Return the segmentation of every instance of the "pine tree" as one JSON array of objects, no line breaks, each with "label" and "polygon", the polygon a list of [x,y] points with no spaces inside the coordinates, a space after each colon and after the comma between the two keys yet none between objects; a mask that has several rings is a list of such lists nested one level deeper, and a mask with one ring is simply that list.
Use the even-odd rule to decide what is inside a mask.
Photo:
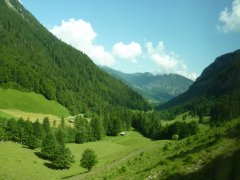
[{"label": "pine tree", "polygon": [[52,164],[57,168],[62,169],[66,169],[70,168],[71,165],[74,161],[74,157],[71,153],[70,149],[66,147],[64,146],[66,145],[59,145],[55,153],[55,157],[52,161]]},{"label": "pine tree", "polygon": [[40,140],[42,140],[44,137],[44,131],[42,126],[40,122],[39,121],[38,119],[37,121],[36,121],[32,124],[33,128],[33,133],[36,137],[37,138]]},{"label": "pine tree", "polygon": [[75,124],[74,124],[77,131],[75,137],[75,142],[78,143],[83,143],[88,141],[91,140],[91,128],[88,121],[86,119],[79,116],[75,120]]},{"label": "pine tree", "polygon": [[57,139],[58,144],[63,145],[66,141],[66,132],[64,119],[62,116],[61,121],[61,122],[58,127],[56,133],[56,141]]},{"label": "pine tree", "polygon": [[93,119],[92,117],[91,123],[92,135],[92,139],[93,141],[100,140],[101,140],[104,130],[103,129],[103,125],[101,119],[100,119],[96,117],[94,117]]},{"label": "pine tree", "polygon": [[50,131],[48,132],[47,133],[47,134],[44,140],[43,140],[41,152],[44,157],[50,160],[53,160],[55,158],[55,154],[57,150],[58,146],[57,148],[58,145],[55,138],[54,134]]},{"label": "pine tree", "polygon": [[37,148],[41,146],[41,141],[34,135],[32,134],[28,136],[26,141],[26,145],[31,149],[33,149]]},{"label": "pine tree", "polygon": [[64,144],[66,140],[65,141],[66,137],[66,133],[64,129],[60,128],[58,128],[56,132],[56,140],[58,144],[63,145]]},{"label": "pine tree", "polygon": [[50,123],[48,117],[45,117],[43,120],[43,122],[42,126],[44,130],[44,132],[46,135],[49,131],[50,133]]},{"label": "pine tree", "polygon": [[114,118],[113,122],[112,135],[115,136],[121,131],[121,123],[119,119],[118,118]]}]

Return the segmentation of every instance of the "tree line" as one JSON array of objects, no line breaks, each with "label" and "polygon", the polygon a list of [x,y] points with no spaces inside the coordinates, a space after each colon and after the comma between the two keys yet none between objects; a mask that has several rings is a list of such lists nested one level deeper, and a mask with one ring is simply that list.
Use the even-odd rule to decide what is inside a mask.
[{"label": "tree line", "polygon": [[159,112],[155,112],[147,113],[141,112],[139,113],[135,113],[133,117],[133,127],[139,131],[145,136],[152,139],[173,139],[175,135],[176,137],[177,135],[177,139],[182,139],[189,136],[196,134],[199,128],[198,127],[198,122],[194,121],[188,123],[184,121],[177,121],[171,124],[163,123],[163,120],[160,119]]}]

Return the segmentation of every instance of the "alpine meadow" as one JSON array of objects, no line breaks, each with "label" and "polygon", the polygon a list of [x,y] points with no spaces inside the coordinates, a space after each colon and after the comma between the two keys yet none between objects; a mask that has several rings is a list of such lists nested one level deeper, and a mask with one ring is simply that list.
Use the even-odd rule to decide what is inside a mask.
[{"label": "alpine meadow", "polygon": [[102,179],[107,180],[118,179],[209,180],[240,180],[240,46],[239,42],[240,32],[240,0],[216,2],[194,2],[190,0],[166,2],[162,1],[110,1],[100,2],[95,0],[85,1],[58,1],[0,0],[0,179],[30,180],[35,179]]}]

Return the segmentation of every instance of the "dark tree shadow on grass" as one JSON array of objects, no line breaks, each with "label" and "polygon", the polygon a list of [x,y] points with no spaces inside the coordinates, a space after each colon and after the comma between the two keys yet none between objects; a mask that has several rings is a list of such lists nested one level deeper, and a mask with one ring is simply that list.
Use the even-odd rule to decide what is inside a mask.
[{"label": "dark tree shadow on grass", "polygon": [[[213,139],[213,140],[203,144],[201,144],[185,151],[181,151],[181,152],[168,157],[166,158],[169,160],[173,161],[177,158],[183,158],[190,154],[198,152],[208,147],[210,147],[217,143],[219,140],[220,139],[217,138]],[[149,167],[137,172],[137,174],[144,172],[147,172],[154,168],[155,168],[160,165],[164,165],[165,162],[161,161],[158,162],[154,164],[150,167]]]},{"label": "dark tree shadow on grass", "polygon": [[49,160],[47,158],[43,156],[41,152],[34,152],[35,155],[39,158],[45,160]]},{"label": "dark tree shadow on grass", "polygon": [[169,160],[173,160],[177,158],[183,158],[188,155],[193,153],[200,152],[202,150],[212,146],[218,142],[220,140],[217,138],[215,139],[213,139],[213,140],[203,144],[201,144],[197,146],[193,147],[193,148],[186,151],[182,151],[179,153],[172,156],[168,157]]},{"label": "dark tree shadow on grass", "polygon": [[60,179],[66,179],[76,176],[88,173],[90,171],[86,171],[84,172],[75,174],[63,177]]},{"label": "dark tree shadow on grass", "polygon": [[214,160],[207,164],[201,169],[199,171],[190,173],[185,175],[183,174],[178,173],[171,175],[166,178],[168,180],[218,180],[239,180],[240,178],[240,170],[239,172],[240,166],[240,149],[231,154],[224,154],[217,156]]},{"label": "dark tree shadow on grass", "polygon": [[51,163],[44,163],[45,166],[51,169],[56,170],[62,170],[58,168],[57,168]]}]

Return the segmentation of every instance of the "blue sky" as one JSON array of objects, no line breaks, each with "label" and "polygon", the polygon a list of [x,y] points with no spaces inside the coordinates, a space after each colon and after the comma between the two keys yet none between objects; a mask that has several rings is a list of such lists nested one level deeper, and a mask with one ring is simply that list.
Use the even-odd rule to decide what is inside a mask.
[{"label": "blue sky", "polygon": [[204,0],[200,1],[188,0],[114,0],[53,0],[49,1],[45,0],[38,1],[26,0],[21,0],[24,6],[47,28],[54,34],[62,40],[83,51],[91,57],[96,64],[108,66],[128,73],[139,72],[166,73],[178,73],[193,79],[200,75],[204,68],[214,61],[216,57],[240,48],[240,0]]}]

